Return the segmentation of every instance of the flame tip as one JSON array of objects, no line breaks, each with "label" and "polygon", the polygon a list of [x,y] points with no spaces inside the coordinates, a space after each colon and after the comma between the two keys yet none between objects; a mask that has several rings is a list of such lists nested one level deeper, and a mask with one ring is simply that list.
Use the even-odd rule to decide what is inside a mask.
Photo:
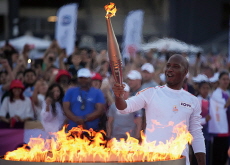
[{"label": "flame tip", "polygon": [[115,7],[115,3],[111,2],[110,3],[104,6],[104,8],[106,11],[106,16],[104,17],[109,18],[115,16],[115,14],[117,10],[116,5]]}]

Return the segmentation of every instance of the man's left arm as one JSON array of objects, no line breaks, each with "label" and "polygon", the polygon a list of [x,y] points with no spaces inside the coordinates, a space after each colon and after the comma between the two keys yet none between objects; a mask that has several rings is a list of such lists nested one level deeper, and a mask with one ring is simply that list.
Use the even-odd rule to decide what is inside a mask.
[{"label": "man's left arm", "polygon": [[202,130],[201,121],[201,114],[200,116],[201,111],[201,107],[199,102],[197,98],[194,104],[195,105],[192,113],[190,117],[189,124],[189,130],[193,137],[192,145],[198,164],[199,165],[206,165],[206,159],[205,152],[206,154],[205,147],[205,142]]},{"label": "man's left arm", "polygon": [[136,139],[140,139],[141,135],[140,137],[141,134],[140,131],[141,133],[142,125],[142,120],[143,122],[142,117],[136,117],[134,120],[135,125],[136,123],[135,137]]},{"label": "man's left arm", "polygon": [[195,154],[197,161],[198,165],[206,165],[206,154],[204,153],[199,152],[201,153],[195,153]]}]

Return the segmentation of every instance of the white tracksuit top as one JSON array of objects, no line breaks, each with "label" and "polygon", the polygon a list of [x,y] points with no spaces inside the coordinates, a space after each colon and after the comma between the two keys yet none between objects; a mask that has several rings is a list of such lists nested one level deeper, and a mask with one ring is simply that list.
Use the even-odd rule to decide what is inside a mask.
[{"label": "white tracksuit top", "polygon": [[[165,143],[167,139],[168,141],[173,135],[175,138],[175,135],[172,131],[173,126],[166,126],[173,122],[174,123],[173,127],[183,121],[187,126],[188,130],[193,136],[192,146],[195,153],[200,152],[205,153],[205,148],[204,139],[202,131],[201,120],[201,108],[200,103],[197,98],[183,89],[179,90],[173,90],[165,85],[155,87],[147,88],[137,93],[137,95],[130,98],[126,100],[127,108],[123,110],[119,110],[122,114],[133,112],[145,107],[146,115],[146,128],[145,133],[148,142],[155,141],[161,141]],[[186,165],[189,165],[189,151],[187,146],[182,155],[186,156]],[[162,125],[156,124],[154,125],[152,121],[157,121]]]}]

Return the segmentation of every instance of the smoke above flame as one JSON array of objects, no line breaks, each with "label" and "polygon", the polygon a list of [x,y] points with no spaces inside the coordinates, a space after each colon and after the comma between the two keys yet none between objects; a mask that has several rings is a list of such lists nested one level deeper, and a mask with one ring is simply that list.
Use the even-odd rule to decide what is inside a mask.
[{"label": "smoke above flame", "polygon": [[182,153],[186,146],[186,144],[191,143],[192,139],[191,134],[187,131],[187,127],[183,122],[178,124],[173,127],[173,131],[176,135],[176,137],[173,137],[165,143],[159,141],[159,145],[156,141],[151,142],[147,142],[145,136],[141,131],[141,144],[139,140],[132,137],[127,133],[128,139],[118,139],[105,140],[106,133],[103,131],[96,132],[91,129],[89,130],[84,130],[81,126],[73,128],[67,133],[65,131],[65,127],[60,131],[55,133],[51,133],[52,137],[51,139],[35,138],[31,138],[28,144],[11,152],[7,152],[3,159],[8,160],[20,161],[41,162],[78,162],[76,163],[85,162],[145,162],[145,161],[149,162],[166,160],[179,159]]},{"label": "smoke above flame", "polygon": [[106,11],[106,16],[104,17],[109,18],[110,18],[114,16],[115,16],[115,14],[117,10],[116,5],[115,7],[115,3],[110,2],[109,4],[104,6],[104,8]]}]

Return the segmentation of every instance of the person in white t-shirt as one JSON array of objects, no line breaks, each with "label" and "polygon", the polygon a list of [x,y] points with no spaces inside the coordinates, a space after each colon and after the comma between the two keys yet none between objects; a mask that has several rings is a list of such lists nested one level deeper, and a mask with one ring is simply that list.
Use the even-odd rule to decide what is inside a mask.
[{"label": "person in white t-shirt", "polygon": [[[187,60],[182,56],[177,54],[170,57],[165,67],[166,85],[160,86],[153,88],[147,88],[137,93],[137,95],[132,97],[127,100],[123,99],[124,90],[124,86],[117,83],[114,84],[113,89],[115,96],[115,103],[118,110],[122,113],[130,113],[138,110],[145,107],[146,115],[146,129],[145,133],[147,138],[147,141],[151,142],[156,140],[157,142],[161,141],[165,143],[167,139],[168,141],[174,135],[172,132],[172,127],[165,127],[162,131],[159,127],[159,125],[154,125],[153,121],[157,121],[157,124],[161,124],[160,126],[165,126],[172,122],[176,125],[184,121],[187,126],[188,131],[192,134],[193,138],[192,145],[198,164],[199,165],[206,165],[205,156],[205,147],[203,134],[201,128],[202,130],[201,121],[200,123],[201,115],[200,117],[201,109],[200,104],[197,98],[186,91],[182,89],[183,81],[185,77],[188,72],[189,65]],[[190,165],[189,159],[188,148],[186,145],[186,149],[183,151],[182,155],[186,156],[186,165]]]},{"label": "person in white t-shirt", "polygon": [[[34,112],[33,112],[31,100],[27,97],[24,97],[23,94],[24,86],[20,80],[13,80],[10,85],[10,96],[5,98],[3,101],[0,111],[0,120],[2,121],[10,124],[10,127],[14,127],[18,125],[17,124],[23,123],[28,120],[30,120],[34,118]],[[9,118],[7,118],[7,114],[9,113]]]},{"label": "person in white t-shirt", "polygon": [[64,92],[62,88],[59,84],[55,83],[48,88],[48,90],[45,99],[45,101],[43,102],[41,114],[41,122],[46,132],[56,132],[60,130],[63,126],[65,123],[66,117],[64,114],[63,108],[62,105],[62,100],[64,96]]},{"label": "person in white t-shirt", "polygon": [[219,84],[218,88],[213,92],[210,98],[210,112],[211,120],[209,121],[209,125],[208,129],[209,133],[213,136],[212,143],[212,165],[226,164],[226,163],[228,159],[227,151],[229,146],[230,130],[229,132],[230,110],[230,95],[228,89],[230,82],[229,72],[225,71],[221,71],[219,75],[219,81],[218,79]]}]

